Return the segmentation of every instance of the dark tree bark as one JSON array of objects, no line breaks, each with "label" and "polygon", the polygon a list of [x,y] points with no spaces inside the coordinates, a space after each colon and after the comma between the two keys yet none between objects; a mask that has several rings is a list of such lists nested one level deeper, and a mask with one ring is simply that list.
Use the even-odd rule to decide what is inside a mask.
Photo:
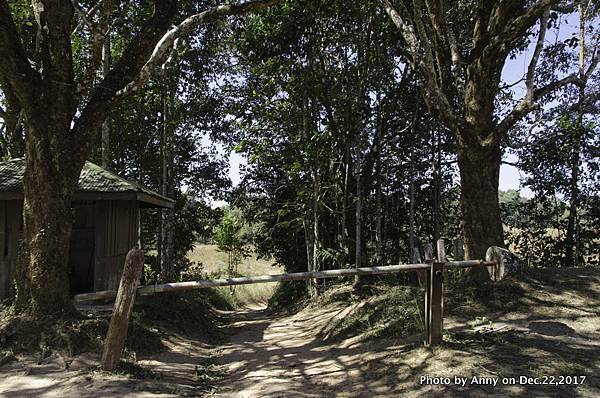
[{"label": "dark tree bark", "polygon": [[[465,255],[467,259],[483,259],[489,246],[503,246],[503,231],[500,219],[500,211],[498,199],[498,187],[501,151],[499,145],[491,148],[481,147],[476,149],[472,148],[459,148],[458,158],[461,180],[461,204],[465,249]],[[487,271],[474,267],[472,274],[485,278]]]},{"label": "dark tree bark", "polygon": [[[100,25],[101,34],[103,34],[102,53],[102,77],[105,79],[110,71],[111,61],[111,38],[109,29],[112,6],[111,0],[104,0],[102,16],[102,21]],[[108,170],[112,169],[112,159],[110,141],[111,132],[110,115],[103,121],[101,132],[101,153],[102,167]]]}]

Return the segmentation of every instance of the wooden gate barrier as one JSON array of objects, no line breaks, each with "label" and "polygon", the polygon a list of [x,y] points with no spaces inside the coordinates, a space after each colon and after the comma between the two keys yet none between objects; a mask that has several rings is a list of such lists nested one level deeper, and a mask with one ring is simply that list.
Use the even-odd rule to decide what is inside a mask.
[{"label": "wooden gate barrier", "polygon": [[[426,274],[424,286],[425,296],[425,321],[426,345],[433,346],[442,342],[443,322],[443,305],[444,273],[445,269],[453,269],[479,267],[494,267],[494,271],[489,273],[498,276],[498,269],[502,268],[503,257],[498,255],[489,255],[505,249],[493,247],[489,249],[485,260],[464,260],[446,261],[444,242],[441,238],[437,243],[437,251],[438,255],[436,259],[426,253],[426,262],[421,262],[410,264],[342,269],[257,276],[183,282],[141,286],[137,288],[137,295],[152,295],[157,293],[189,290],[214,287],[286,281],[333,278],[345,276],[384,274],[419,271]],[[118,291],[110,290],[74,295],[74,302],[84,302],[97,300],[114,299]]]}]

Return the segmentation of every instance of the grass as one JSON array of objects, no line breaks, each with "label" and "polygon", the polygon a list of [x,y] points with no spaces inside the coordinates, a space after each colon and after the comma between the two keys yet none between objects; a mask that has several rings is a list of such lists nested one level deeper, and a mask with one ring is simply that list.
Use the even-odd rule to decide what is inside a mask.
[{"label": "grass", "polygon": [[[193,250],[188,253],[188,259],[197,265],[188,273],[187,278],[194,279],[208,278],[212,279],[229,277],[227,269],[227,253],[219,250],[216,245],[197,245]],[[241,285],[233,288],[227,287],[218,288],[214,289],[216,293],[223,300],[227,301],[229,305],[235,308],[243,307],[248,305],[267,302],[275,290],[277,285],[276,283],[265,283],[263,284]],[[268,275],[282,273],[284,269],[275,265],[272,260],[260,259],[254,254],[243,260],[238,266],[237,272],[235,276],[247,276]]]},{"label": "grass", "polygon": [[357,291],[349,284],[335,286],[326,291],[320,296],[309,300],[309,305],[317,307],[334,303],[342,303],[348,306],[348,310],[343,312],[342,316],[332,318],[320,334],[326,340],[336,341],[359,335],[364,338],[393,337],[401,337],[423,331],[423,296],[419,288],[408,286],[378,285],[369,286]]}]

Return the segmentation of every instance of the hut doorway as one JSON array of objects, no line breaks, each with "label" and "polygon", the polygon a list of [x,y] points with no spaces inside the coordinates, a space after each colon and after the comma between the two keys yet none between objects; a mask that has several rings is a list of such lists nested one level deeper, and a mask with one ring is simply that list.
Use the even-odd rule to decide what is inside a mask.
[{"label": "hut doorway", "polygon": [[95,234],[95,203],[90,201],[73,202],[73,220],[70,247],[69,265],[71,292],[77,293],[93,291],[94,285]]}]

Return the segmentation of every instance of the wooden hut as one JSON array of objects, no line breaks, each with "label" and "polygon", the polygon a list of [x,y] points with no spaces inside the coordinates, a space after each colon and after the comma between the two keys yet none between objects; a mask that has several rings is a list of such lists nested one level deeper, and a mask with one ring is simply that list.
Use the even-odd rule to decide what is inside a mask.
[{"label": "wooden hut", "polygon": [[[69,265],[71,274],[71,289],[73,293],[117,289],[127,250],[139,243],[140,229],[140,208],[173,208],[174,201],[136,183],[127,180],[89,161],[83,167],[79,181],[79,186],[72,203],[73,215],[73,226],[70,247]],[[22,228],[22,215],[23,195],[22,182],[25,166],[25,159],[19,158],[0,163],[0,298],[6,298],[13,295],[13,275],[15,269]]]}]

